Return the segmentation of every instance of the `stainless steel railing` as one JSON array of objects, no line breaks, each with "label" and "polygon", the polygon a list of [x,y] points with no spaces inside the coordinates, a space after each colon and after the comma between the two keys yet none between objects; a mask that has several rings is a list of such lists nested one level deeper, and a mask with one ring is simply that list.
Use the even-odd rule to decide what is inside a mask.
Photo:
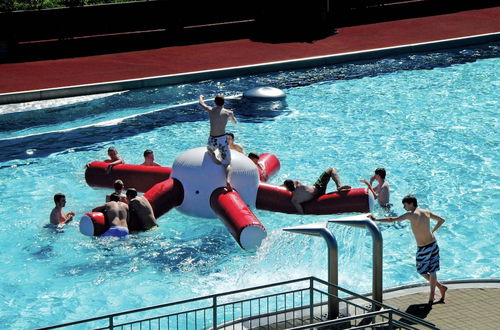
[{"label": "stainless steel railing", "polygon": [[[41,329],[151,329],[221,329],[284,328],[308,329],[314,327],[326,327],[342,324],[343,328],[353,327],[362,329],[374,327],[378,324],[405,329],[413,329],[416,324],[420,328],[436,329],[435,325],[381,303],[314,277],[307,277],[294,280],[265,285],[180,301],[137,309],[46,327]],[[333,320],[328,320],[329,304],[333,300],[339,305],[339,316]],[[332,285],[339,294],[335,295],[330,294]],[[405,323],[402,319],[411,321]]]}]

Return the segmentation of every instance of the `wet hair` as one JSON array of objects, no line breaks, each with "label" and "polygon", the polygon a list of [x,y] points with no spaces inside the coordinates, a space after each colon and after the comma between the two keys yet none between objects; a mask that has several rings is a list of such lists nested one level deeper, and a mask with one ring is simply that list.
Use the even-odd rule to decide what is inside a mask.
[{"label": "wet hair", "polygon": [[217,106],[222,106],[224,103],[224,96],[220,94],[215,97],[214,102]]},{"label": "wet hair", "polygon": [[61,193],[56,193],[54,196],[54,201],[56,204],[63,198],[65,198],[65,195]]},{"label": "wet hair", "polygon": [[123,181],[118,179],[114,183],[114,189],[117,190],[121,190],[124,188],[124,184]]},{"label": "wet hair", "polygon": [[135,198],[137,196],[137,192],[135,188],[128,188],[126,192],[126,196],[131,198]]},{"label": "wet hair", "polygon": [[113,192],[115,193],[110,194],[110,201],[120,202],[118,201],[120,201],[120,197],[121,197],[119,193]]},{"label": "wet hair", "polygon": [[234,134],[229,132],[224,135],[229,136],[233,138],[234,141]]},{"label": "wet hair", "polygon": [[386,170],[383,168],[378,168],[375,170],[375,174],[379,175],[382,179],[385,179],[386,175]]},{"label": "wet hair", "polygon": [[144,151],[143,156],[145,157],[151,154],[153,154],[153,151],[150,149],[148,149]]},{"label": "wet hair", "polygon": [[109,147],[108,149],[108,153],[111,151],[115,151],[116,152],[117,151],[115,147]]},{"label": "wet hair", "polygon": [[248,154],[248,157],[251,159],[257,159],[257,160],[259,159],[259,155],[255,154],[257,153],[251,152]]},{"label": "wet hair", "polygon": [[418,207],[418,203],[416,197],[410,194],[410,195],[405,196],[402,201],[403,205],[405,203],[409,204],[413,204],[414,207]]},{"label": "wet hair", "polygon": [[292,192],[295,190],[295,186],[293,180],[285,180],[284,183],[284,187],[285,185],[286,189]]}]

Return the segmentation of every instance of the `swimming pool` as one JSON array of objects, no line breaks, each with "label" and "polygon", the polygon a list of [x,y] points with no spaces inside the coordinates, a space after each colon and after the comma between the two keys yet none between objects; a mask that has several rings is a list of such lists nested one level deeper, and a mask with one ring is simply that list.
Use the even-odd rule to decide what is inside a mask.
[{"label": "swimming pool", "polygon": [[[53,204],[52,197],[55,192],[65,192],[68,202],[66,209],[77,212],[77,218],[103,201],[106,190],[93,190],[84,181],[84,163],[106,157],[106,148],[113,144],[128,163],[140,163],[144,149],[154,149],[157,161],[167,166],[184,150],[204,145],[209,127],[204,112],[189,103],[195,101],[199,94],[212,95],[218,91],[236,95],[255,85],[270,85],[284,89],[288,95],[286,108],[260,112],[234,100],[229,102],[240,122],[230,127],[247,152],[273,152],[281,161],[281,170],[272,182],[279,183],[288,177],[312,184],[323,169],[332,165],[338,169],[343,183],[360,187],[359,178],[368,178],[376,167],[384,166],[387,170],[395,213],[403,212],[400,199],[409,192],[416,195],[422,207],[431,209],[448,220],[437,234],[442,253],[440,279],[487,278],[500,277],[498,240],[499,162],[498,97],[500,89],[500,48],[497,43],[475,48],[401,56],[374,61],[168,87],[25,104],[0,106],[0,187],[3,197],[0,213],[0,262],[2,266],[0,324],[5,328],[32,328],[181,299],[311,275],[326,279],[325,246],[322,240],[283,232],[282,228],[301,224],[324,221],[335,216],[296,216],[256,210],[255,214],[268,229],[268,237],[256,252],[242,251],[220,221],[192,218],[174,210],[159,219],[159,229],[133,236],[126,242],[108,242],[90,239],[78,233],[78,221],[73,221],[60,235],[45,226]],[[371,239],[365,231],[330,225],[339,243],[339,285],[360,292],[371,291]],[[414,269],[415,243],[407,224],[381,225],[384,239],[384,288],[422,281]]]}]

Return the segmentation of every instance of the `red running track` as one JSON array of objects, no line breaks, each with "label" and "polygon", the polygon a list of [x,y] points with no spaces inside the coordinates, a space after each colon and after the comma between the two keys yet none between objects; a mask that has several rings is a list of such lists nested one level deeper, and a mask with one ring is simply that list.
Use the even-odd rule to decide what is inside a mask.
[{"label": "red running track", "polygon": [[349,27],[339,29],[340,33],[312,43],[296,42],[274,44],[261,42],[255,42],[247,39],[182,46],[175,46],[149,50],[65,59],[19,63],[0,64],[0,93],[25,91],[147,77],[262,63],[364,50],[462,37],[496,32],[500,32],[500,7],[496,7],[441,15],[416,18]]}]

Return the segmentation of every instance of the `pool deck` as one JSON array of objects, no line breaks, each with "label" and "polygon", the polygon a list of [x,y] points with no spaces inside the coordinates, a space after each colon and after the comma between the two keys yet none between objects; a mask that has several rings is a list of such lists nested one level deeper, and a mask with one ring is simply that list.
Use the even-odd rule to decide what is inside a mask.
[{"label": "pool deck", "polygon": [[[384,294],[384,303],[421,318],[436,325],[439,329],[492,329],[497,327],[500,322],[500,315],[498,312],[498,306],[500,306],[500,278],[495,281],[485,282],[453,281],[443,281],[448,288],[446,295],[445,303],[436,303],[429,307],[426,303],[429,293],[429,287],[427,286],[400,289]],[[436,289],[436,298],[439,298],[439,291]]]},{"label": "pool deck", "polygon": [[[365,51],[481,35],[495,34],[494,40],[499,40],[500,26],[500,6],[433,16],[415,18],[339,28],[340,33],[312,42],[290,42],[274,43],[262,42],[245,39],[167,47],[147,50],[52,60],[0,64],[0,103],[11,103],[39,99],[67,96],[63,94],[56,94],[41,96],[33,92],[69,88],[67,87],[134,80],[142,80],[189,73],[262,64]],[[79,91],[80,94],[90,94],[91,89]],[[31,94],[32,98],[19,95],[27,92]],[[94,88],[93,92],[105,92],[111,90],[101,90]],[[206,75],[197,78],[209,79]],[[126,90],[131,85],[122,85]],[[232,74],[242,74],[240,71]]]}]

